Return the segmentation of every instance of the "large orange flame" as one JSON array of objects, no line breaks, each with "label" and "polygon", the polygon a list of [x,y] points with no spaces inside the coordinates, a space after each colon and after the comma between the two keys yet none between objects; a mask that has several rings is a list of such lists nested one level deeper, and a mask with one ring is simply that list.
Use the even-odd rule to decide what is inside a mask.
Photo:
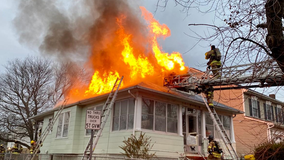
[{"label": "large orange flame", "polygon": [[[116,18],[116,25],[112,27],[113,32],[110,31],[109,36],[104,40],[101,46],[95,47],[92,55],[88,63],[93,65],[95,70],[88,86],[89,87],[83,87],[78,85],[74,86],[66,96],[72,99],[72,101],[79,100],[110,92],[116,79],[123,75],[124,75],[124,82],[120,87],[124,87],[144,81],[152,82],[162,84],[163,78],[166,74],[174,72],[180,75],[188,71],[184,65],[184,62],[180,53],[176,52],[170,54],[162,51],[157,40],[159,36],[165,38],[171,35],[168,27],[164,24],[161,25],[158,21],[154,19],[153,15],[143,7],[140,7],[142,15],[148,24],[148,35],[145,35],[138,32],[130,33],[125,29],[129,24],[126,23],[127,15],[121,15]],[[143,36],[147,37],[147,43],[143,40],[137,42],[134,38],[136,36]]]}]

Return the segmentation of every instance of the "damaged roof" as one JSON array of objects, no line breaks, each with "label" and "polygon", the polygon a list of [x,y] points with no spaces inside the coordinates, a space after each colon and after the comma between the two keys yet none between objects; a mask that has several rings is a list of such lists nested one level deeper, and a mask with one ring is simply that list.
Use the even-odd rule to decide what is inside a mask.
[{"label": "damaged roof", "polygon": [[[182,91],[177,90],[162,86],[151,83],[141,82],[139,84],[125,88],[119,89],[118,94],[124,92],[135,89],[142,90],[158,94],[171,97],[177,99],[175,100],[180,100],[196,104],[201,106],[206,107],[206,106],[201,95],[198,95],[193,93],[189,93]],[[99,100],[107,99],[108,95],[109,94],[104,94],[95,97],[75,102],[75,103],[68,104],[63,108],[68,108],[73,106],[76,105],[85,105],[93,103]],[[244,113],[244,112],[217,102],[213,101],[214,105],[217,110],[223,110],[229,112],[233,114],[239,114]],[[51,110],[44,112],[33,117],[30,118],[33,119],[37,119],[40,117],[48,116],[53,114],[53,112],[59,110],[60,106]]]}]

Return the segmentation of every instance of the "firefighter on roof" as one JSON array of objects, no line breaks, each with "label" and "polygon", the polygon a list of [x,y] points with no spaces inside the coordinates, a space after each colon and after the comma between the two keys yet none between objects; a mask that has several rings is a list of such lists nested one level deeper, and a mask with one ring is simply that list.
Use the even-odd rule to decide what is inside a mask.
[{"label": "firefighter on roof", "polygon": [[208,149],[209,154],[207,160],[221,160],[221,159],[222,155],[221,157],[222,150],[219,144],[217,143],[219,142],[214,141],[214,137],[211,135],[210,134],[208,138],[209,142]]},{"label": "firefighter on roof", "polygon": [[221,67],[221,54],[218,48],[214,48],[216,47],[213,45],[211,46],[211,50],[205,53],[205,59],[209,59],[208,63],[207,64],[209,69],[211,66],[212,72],[214,77],[218,78],[222,75],[220,75],[220,71],[219,70],[215,70]]}]

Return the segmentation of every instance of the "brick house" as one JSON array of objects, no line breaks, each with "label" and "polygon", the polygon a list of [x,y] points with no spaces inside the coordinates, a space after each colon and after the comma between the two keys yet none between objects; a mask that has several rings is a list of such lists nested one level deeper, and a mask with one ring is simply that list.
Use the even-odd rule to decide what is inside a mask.
[{"label": "brick house", "polygon": [[244,155],[250,153],[252,153],[255,147],[256,146],[264,142],[272,140],[278,142],[282,140],[284,136],[283,109],[284,103],[280,101],[275,99],[275,95],[271,95],[267,96],[263,94],[250,89],[235,89],[233,90],[224,90],[220,91],[216,90],[214,93],[214,100],[220,103],[225,104],[236,109],[240,110],[244,112],[244,114],[239,114],[233,119],[237,153],[240,155]]}]

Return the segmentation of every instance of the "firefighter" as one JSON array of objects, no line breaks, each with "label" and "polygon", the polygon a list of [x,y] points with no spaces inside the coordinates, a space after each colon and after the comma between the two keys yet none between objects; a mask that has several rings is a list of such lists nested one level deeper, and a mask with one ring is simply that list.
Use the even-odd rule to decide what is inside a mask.
[{"label": "firefighter", "polygon": [[219,69],[218,71],[217,69],[221,67],[221,54],[218,48],[214,48],[216,47],[213,45],[211,46],[211,50],[205,53],[205,59],[209,59],[208,63],[207,63],[209,70],[211,66],[213,77],[218,78],[221,76],[220,73]]},{"label": "firefighter", "polygon": [[4,154],[5,152],[5,148],[2,143],[0,146],[0,154]]},{"label": "firefighter", "polygon": [[[30,154],[33,154],[35,149],[37,145],[36,141],[33,140],[31,141]],[[38,150],[36,154],[40,153],[40,150]]]},{"label": "firefighter", "polygon": [[0,146],[0,160],[4,160],[5,148],[2,143]]},{"label": "firefighter", "polygon": [[213,91],[214,91],[212,86],[205,86],[205,88],[204,92],[206,96],[207,102],[210,108],[213,108],[214,107],[213,102],[214,95]]},{"label": "firefighter", "polygon": [[222,154],[221,156],[222,150],[219,144],[215,141],[214,142],[214,137],[211,135],[210,134],[208,138],[209,142],[208,149],[209,154],[207,160],[221,160]]},{"label": "firefighter", "polygon": [[23,148],[18,142],[19,141],[15,141],[15,143],[13,147],[11,149],[12,154],[20,154]]}]

